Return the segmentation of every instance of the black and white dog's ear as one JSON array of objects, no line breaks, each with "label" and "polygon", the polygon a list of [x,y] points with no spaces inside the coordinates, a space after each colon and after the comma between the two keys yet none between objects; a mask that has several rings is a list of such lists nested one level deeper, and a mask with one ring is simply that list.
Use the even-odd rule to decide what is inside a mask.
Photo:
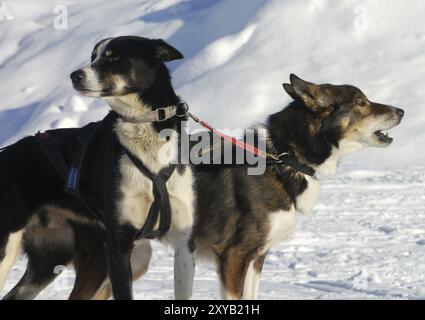
[{"label": "black and white dog's ear", "polygon": [[155,58],[161,61],[166,62],[182,59],[184,58],[183,54],[178,51],[178,50],[167,43],[164,40],[160,39],[156,39],[158,40],[153,40]]},{"label": "black and white dog's ear", "polygon": [[95,57],[99,54],[99,49],[101,46],[102,45],[109,41],[113,39],[112,37],[111,37],[100,40],[98,43],[97,42],[93,49],[91,55],[91,61],[93,61]]}]

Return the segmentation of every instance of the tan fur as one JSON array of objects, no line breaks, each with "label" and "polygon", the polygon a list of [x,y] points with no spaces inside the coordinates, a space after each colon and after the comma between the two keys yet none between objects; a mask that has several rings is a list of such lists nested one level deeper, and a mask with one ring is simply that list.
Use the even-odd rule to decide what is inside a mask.
[{"label": "tan fur", "polygon": [[263,266],[267,253],[264,254],[264,255],[257,257],[257,258],[254,263],[254,267],[257,272],[260,273],[261,273],[261,272],[263,268]]},{"label": "tan fur", "polygon": [[106,261],[98,261],[91,257],[85,257],[78,256],[74,258],[74,266],[76,273],[76,277],[74,287],[68,300],[88,300],[95,296],[98,289],[101,285],[106,275]]},{"label": "tan fur", "polygon": [[14,233],[11,233],[8,238],[5,250],[5,254],[4,258],[0,262],[0,291],[2,290],[6,280],[7,275],[10,270],[11,269],[20,253],[23,233],[23,229]]},{"label": "tan fur", "polygon": [[231,300],[236,299],[241,299],[243,295],[245,277],[250,261],[249,257],[243,254],[244,251],[237,248],[230,248],[225,254],[224,256],[220,257],[220,275],[222,283],[222,296],[226,298]]}]

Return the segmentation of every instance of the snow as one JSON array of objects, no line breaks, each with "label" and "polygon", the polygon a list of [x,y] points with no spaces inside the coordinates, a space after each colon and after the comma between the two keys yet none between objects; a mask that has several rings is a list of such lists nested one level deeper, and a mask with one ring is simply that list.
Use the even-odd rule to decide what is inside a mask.
[{"label": "snow", "polygon": [[[376,169],[370,171],[370,175],[364,175],[352,167],[344,166],[339,171],[337,176],[328,180],[324,187],[314,213],[300,216],[294,236],[288,241],[277,245],[266,258],[261,284],[259,299],[425,299],[425,212],[424,208],[425,196],[425,173],[421,168],[409,170],[395,171]],[[159,244],[154,242],[154,252],[149,273],[135,283],[136,299],[173,299],[173,251]],[[198,263],[193,299],[219,299],[218,281],[212,264]],[[73,282],[73,271],[70,267],[47,289],[40,295],[39,299],[65,299],[69,295]],[[5,289],[10,289],[24,271],[26,261],[22,260],[14,269]]]},{"label": "snow", "polygon": [[[0,0],[0,124],[0,146],[9,144],[26,135],[51,128],[80,126],[103,117],[108,112],[103,102],[79,96],[72,90],[69,73],[88,62],[92,46],[101,38],[129,34],[165,39],[186,55],[184,60],[170,63],[176,90],[190,105],[193,112],[220,128],[238,129],[266,119],[267,115],[280,109],[291,100],[284,92],[281,85],[293,72],[310,81],[354,84],[363,90],[371,100],[405,108],[406,115],[401,125],[393,130],[394,144],[388,149],[369,149],[346,159],[335,177],[326,181],[312,215],[300,216],[296,232],[290,241],[278,245],[267,258],[260,293],[260,299],[425,298],[425,175],[423,170],[425,133],[422,129],[425,118],[422,103],[422,88],[425,78],[425,25],[423,21],[425,2],[418,0],[403,1],[355,0],[267,0],[70,0],[60,1]],[[172,299],[172,251],[155,242],[151,271],[136,284],[136,297],[142,299]],[[194,298],[218,299],[218,285],[212,265],[198,266]],[[39,297],[66,299],[72,280],[72,271],[67,271]],[[13,277],[6,283],[9,289],[17,280],[24,267],[24,259],[13,269]],[[68,12],[67,20],[57,18],[64,9]]]}]

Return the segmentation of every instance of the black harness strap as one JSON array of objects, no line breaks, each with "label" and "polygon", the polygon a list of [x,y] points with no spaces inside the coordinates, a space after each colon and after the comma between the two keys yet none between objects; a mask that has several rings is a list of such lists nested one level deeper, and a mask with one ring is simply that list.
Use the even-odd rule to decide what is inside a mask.
[{"label": "black harness strap", "polygon": [[[173,164],[163,169],[156,175],[149,170],[138,157],[134,156],[129,150],[125,149],[125,153],[136,166],[140,172],[152,181],[152,185],[154,200],[151,206],[144,226],[140,229],[136,235],[136,239],[144,238],[151,239],[163,236],[171,228],[171,209],[169,197],[167,190],[166,183],[176,169],[176,165]],[[154,230],[154,228],[160,215],[160,220],[158,229]]]},{"label": "black harness strap", "polygon": [[[113,199],[115,190],[114,185],[114,174],[113,170],[118,160],[118,156],[124,152],[130,159],[140,172],[152,181],[152,189],[154,200],[150,208],[144,226],[136,233],[136,239],[144,238],[153,239],[162,236],[169,231],[171,224],[171,207],[166,184],[175,170],[177,165],[171,165],[163,169],[156,175],[151,172],[142,162],[141,160],[119,144],[114,132],[110,127],[115,115],[111,113],[102,121],[88,131],[90,133],[85,138],[81,137],[77,137],[81,143],[81,147],[69,166],[63,155],[60,148],[62,141],[61,137],[52,136],[48,133],[38,133],[36,137],[43,151],[59,175],[65,182],[65,191],[69,194],[75,197],[85,205],[99,220],[110,219],[112,214],[114,203]],[[81,179],[81,172],[88,150],[96,147],[93,142],[97,136],[103,137],[102,141],[106,141],[104,152],[104,160],[106,164],[102,172],[104,184],[103,206],[98,202],[95,197],[85,186]],[[159,225],[158,229],[154,230],[159,218]]]},{"label": "black harness strap", "polygon": [[47,157],[59,175],[66,181],[68,176],[68,166],[62,154],[57,145],[49,140],[49,133],[42,133],[38,132],[35,136],[36,136],[38,142]]},{"label": "black harness strap", "polygon": [[275,167],[279,165],[287,166],[292,168],[294,170],[309,176],[314,177],[315,173],[315,170],[311,167],[305,164],[303,164],[298,161],[287,153],[285,153],[280,156],[279,155],[279,160],[269,160],[268,159],[267,164]]},{"label": "black harness strap", "polygon": [[[302,164],[296,160],[291,158],[285,159],[280,158],[282,159],[278,160],[267,160],[267,166],[271,166],[274,168],[279,168],[283,170],[284,167],[288,167],[300,173],[313,177],[315,176],[315,170],[309,166]],[[255,167],[255,165],[242,163],[243,164],[213,164],[207,163],[209,164],[200,163],[202,164],[195,164],[196,167],[205,170],[227,169],[238,168],[251,167]]]},{"label": "black harness strap", "polygon": [[[225,161],[223,155],[227,152],[234,152],[234,149],[242,147],[240,147],[232,144],[220,137],[221,141],[220,146],[214,146],[207,149],[206,152],[199,152],[199,156],[204,156],[208,151],[210,155],[215,153],[215,150],[219,149],[219,154],[221,158],[217,158],[209,157],[209,163],[190,163],[199,168],[206,169],[221,169],[245,167],[253,167],[257,164],[241,163],[231,163],[227,164],[223,163]],[[315,177],[315,170],[311,166],[302,163],[297,160],[294,156],[292,151],[288,148],[286,152],[280,153],[276,160],[269,157],[265,159],[267,166],[280,167],[289,167],[296,171],[304,174],[310,176]],[[210,140],[216,134],[211,132],[210,131],[209,136]],[[271,148],[274,153],[278,151],[271,145],[268,147]],[[219,164],[216,164],[216,160],[218,160]],[[186,161],[191,159],[183,159]],[[243,151],[247,152],[246,150]]]},{"label": "black harness strap", "polygon": [[86,148],[84,146],[80,152],[74,160],[70,169],[59,147],[60,143],[51,138],[48,133],[40,133],[40,132],[35,135],[44,153],[61,178],[66,182],[64,190],[69,194],[80,200],[98,219],[102,219],[102,211],[101,206],[91,194],[84,189],[81,189],[78,182],[79,174],[79,170],[81,163]]}]

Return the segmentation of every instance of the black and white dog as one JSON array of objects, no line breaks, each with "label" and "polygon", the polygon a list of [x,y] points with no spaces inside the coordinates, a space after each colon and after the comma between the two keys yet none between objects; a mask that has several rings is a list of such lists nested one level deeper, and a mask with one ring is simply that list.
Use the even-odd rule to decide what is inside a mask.
[{"label": "black and white dog", "polygon": [[[290,83],[284,84],[284,89],[294,100],[289,106],[269,117],[266,126],[268,151],[275,154],[288,153],[292,159],[313,169],[314,175],[310,176],[293,168],[278,165],[268,166],[263,175],[248,175],[246,167],[229,168],[213,167],[208,168],[196,167],[194,171],[196,199],[195,204],[195,223],[193,235],[198,256],[209,258],[215,263],[221,284],[223,297],[230,299],[257,299],[262,267],[267,253],[277,242],[287,239],[293,232],[298,214],[311,211],[319,191],[322,178],[335,173],[339,160],[345,155],[367,147],[388,147],[393,139],[384,133],[400,123],[404,115],[404,110],[387,105],[371,102],[359,88],[349,85],[313,84],[292,75]],[[104,274],[102,265],[97,264],[93,266],[76,266],[77,280],[73,292],[80,297],[104,299],[110,297],[110,290],[107,285],[95,296],[89,294],[98,290],[84,288],[91,274]],[[135,276],[141,276],[147,271],[151,254],[149,242],[145,242],[133,250],[132,268]],[[76,227],[76,232],[91,245],[87,250],[101,262],[105,251],[96,249],[94,245],[98,240],[96,233]],[[48,272],[47,268],[41,271],[29,265],[27,272],[34,274],[42,274]],[[75,253],[83,253],[81,241],[76,239]]]},{"label": "black and white dog", "polygon": [[[74,232],[73,225],[79,225],[81,230],[90,225],[87,232],[101,240],[105,237],[107,265],[115,299],[132,299],[132,283],[130,257],[136,233],[144,225],[154,198],[151,180],[136,165],[134,159],[142,164],[154,177],[171,164],[177,158],[182,119],[176,116],[176,107],[181,101],[172,88],[170,76],[165,62],[183,58],[180,52],[162,40],[153,40],[132,36],[125,36],[101,40],[92,51],[91,64],[72,73],[71,77],[74,88],[85,96],[100,98],[107,102],[115,115],[111,129],[118,144],[126,151],[118,154],[110,169],[113,182],[106,200],[109,204],[110,214],[105,214],[103,221],[94,217],[84,204],[64,191],[64,182],[45,155],[36,137],[27,137],[0,152],[0,290],[4,284],[8,273],[19,253],[23,242],[31,262],[30,269],[37,271],[26,273],[17,289],[8,298],[31,298],[52,280],[52,266],[66,264],[74,257],[74,264],[87,268],[96,265],[91,276],[103,281],[103,276],[96,278],[96,273],[106,269],[104,261],[83,260],[91,255],[91,243],[81,243],[81,253],[86,249],[87,253],[76,260],[72,253],[79,238],[82,242],[85,235]],[[190,298],[194,269],[194,248],[191,237],[194,220],[194,200],[192,172],[189,166],[178,165],[166,183],[171,210],[171,229],[160,239],[175,247],[176,299]],[[101,187],[102,179],[95,171],[96,161],[86,173],[91,176],[92,185]],[[63,147],[65,154],[76,148],[73,141]],[[169,136],[161,137],[162,130],[167,130]],[[49,270],[48,274],[37,272],[44,268]],[[98,164],[109,159],[96,159]],[[104,250],[100,241],[98,250]],[[101,283],[92,283],[93,288]]]}]

